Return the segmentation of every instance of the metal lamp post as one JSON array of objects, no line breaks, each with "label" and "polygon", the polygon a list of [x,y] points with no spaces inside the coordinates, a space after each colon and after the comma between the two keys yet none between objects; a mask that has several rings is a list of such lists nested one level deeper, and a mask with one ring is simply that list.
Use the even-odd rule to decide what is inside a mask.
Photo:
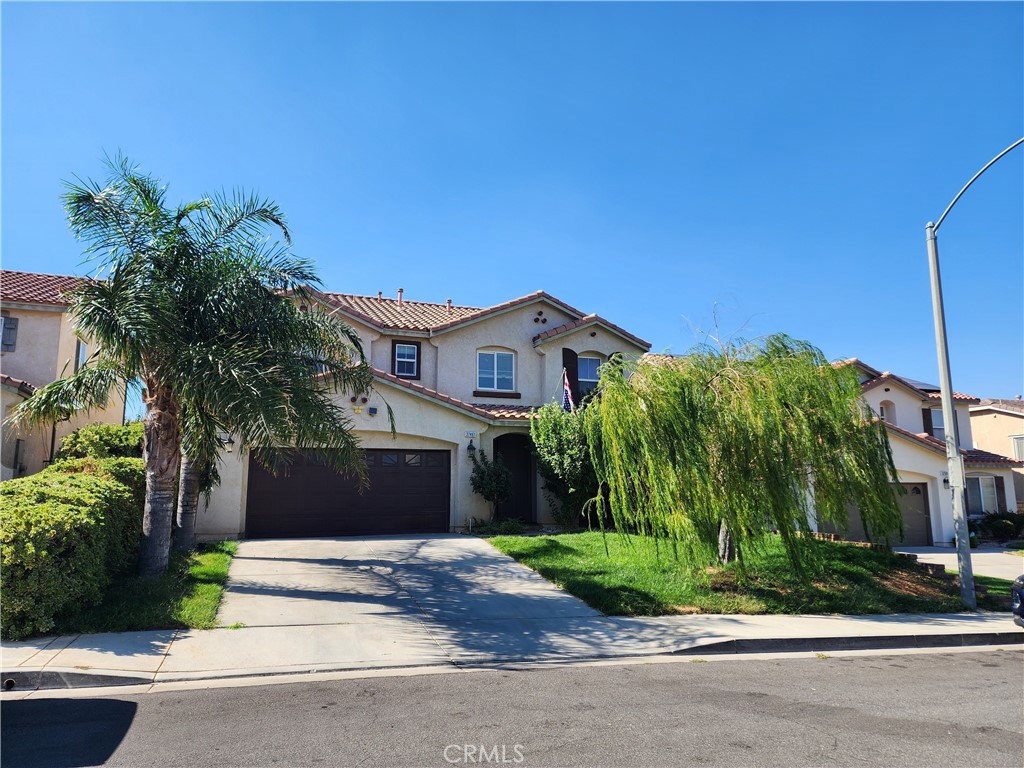
[{"label": "metal lamp post", "polygon": [[946,216],[968,188],[991,166],[1009,152],[1024,143],[1023,137],[1000,153],[975,174],[956,196],[934,224],[929,221],[926,226],[926,237],[931,283],[931,288],[945,440],[953,514],[962,601],[972,610],[976,608],[976,599],[968,530],[964,501],[965,477],[963,460],[959,447],[959,430],[956,418],[951,380],[940,272],[938,257],[937,232]]}]

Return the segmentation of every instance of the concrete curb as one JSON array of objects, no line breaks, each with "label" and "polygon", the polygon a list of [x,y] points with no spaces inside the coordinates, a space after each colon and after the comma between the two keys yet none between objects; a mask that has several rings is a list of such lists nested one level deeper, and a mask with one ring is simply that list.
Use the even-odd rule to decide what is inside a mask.
[{"label": "concrete curb", "polygon": [[999,632],[935,634],[927,635],[901,635],[858,637],[779,638],[735,639],[671,651],[672,655],[692,655],[709,654],[836,651],[847,650],[874,650],[1009,645],[1024,645],[1024,633],[1017,631]]},{"label": "concrete curb", "polygon": [[572,658],[506,658],[453,660],[444,664],[408,664],[392,666],[312,665],[305,669],[258,669],[189,674],[177,676],[155,674],[121,673],[110,671],[97,672],[19,668],[2,674],[4,692],[21,692],[37,690],[104,688],[183,682],[196,683],[247,678],[269,678],[323,673],[391,671],[445,667],[467,669],[500,665],[588,662],[660,656],[692,656],[733,654],[915,649],[955,647],[1024,645],[1024,633],[1017,631],[994,632],[842,637],[754,638],[725,640],[675,649],[667,648],[640,654],[636,652],[584,655]]}]

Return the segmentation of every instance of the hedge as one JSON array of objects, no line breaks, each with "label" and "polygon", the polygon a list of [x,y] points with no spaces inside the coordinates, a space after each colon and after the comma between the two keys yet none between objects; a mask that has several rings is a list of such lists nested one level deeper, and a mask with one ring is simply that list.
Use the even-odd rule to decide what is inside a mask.
[{"label": "hedge", "polygon": [[0,559],[3,599],[0,603],[0,634],[5,639],[16,639],[49,631],[62,611],[98,603],[113,578],[134,568],[140,539],[144,494],[144,473],[142,459],[119,458],[115,459],[83,459],[60,462],[35,475],[7,481],[0,485]]},{"label": "hedge", "polygon": [[131,422],[125,425],[97,424],[84,426],[63,438],[58,458],[81,458],[142,457],[143,424],[139,422]]}]

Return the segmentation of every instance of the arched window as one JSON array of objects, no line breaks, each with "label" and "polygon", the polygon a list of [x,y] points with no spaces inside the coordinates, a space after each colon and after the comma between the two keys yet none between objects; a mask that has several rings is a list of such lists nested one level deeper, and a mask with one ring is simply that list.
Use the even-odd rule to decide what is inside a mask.
[{"label": "arched window", "polygon": [[890,400],[885,400],[880,403],[879,410],[879,415],[882,420],[890,424],[897,425],[896,416],[896,408],[894,403]]}]

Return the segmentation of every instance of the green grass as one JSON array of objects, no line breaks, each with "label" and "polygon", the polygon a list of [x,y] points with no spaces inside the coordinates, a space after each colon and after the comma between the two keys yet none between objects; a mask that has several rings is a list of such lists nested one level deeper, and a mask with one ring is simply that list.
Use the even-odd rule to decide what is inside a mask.
[{"label": "green grass", "polygon": [[197,550],[187,554],[173,552],[167,574],[159,579],[145,580],[134,577],[123,578],[113,583],[101,603],[78,612],[60,618],[55,631],[60,634],[134,631],[177,628],[192,628],[205,629],[217,626],[216,617],[231,561],[237,549],[237,542],[219,542],[199,546]]},{"label": "green grass", "polygon": [[[536,537],[495,537],[488,540],[498,549],[534,569],[538,573],[608,615],[658,615],[688,613],[742,613],[874,614],[915,612],[947,612],[963,610],[957,587],[944,579],[931,576],[889,552],[831,542],[815,542],[819,565],[811,570],[809,583],[801,583],[793,574],[779,538],[768,536],[759,552],[747,552],[748,582],[742,584],[733,565],[691,573],[673,559],[669,548],[662,545],[659,559],[652,542],[635,537],[607,535],[608,555],[599,532]],[[982,607],[1000,608],[995,602],[981,601]],[[994,586],[989,592],[999,594]]]},{"label": "green grass", "polygon": [[[983,576],[978,574],[974,574],[974,580],[976,585],[986,587],[989,595],[999,595],[1009,598],[1011,593],[1012,580],[1008,580],[995,577]],[[947,569],[946,572],[952,574],[959,574],[956,570]]]}]

